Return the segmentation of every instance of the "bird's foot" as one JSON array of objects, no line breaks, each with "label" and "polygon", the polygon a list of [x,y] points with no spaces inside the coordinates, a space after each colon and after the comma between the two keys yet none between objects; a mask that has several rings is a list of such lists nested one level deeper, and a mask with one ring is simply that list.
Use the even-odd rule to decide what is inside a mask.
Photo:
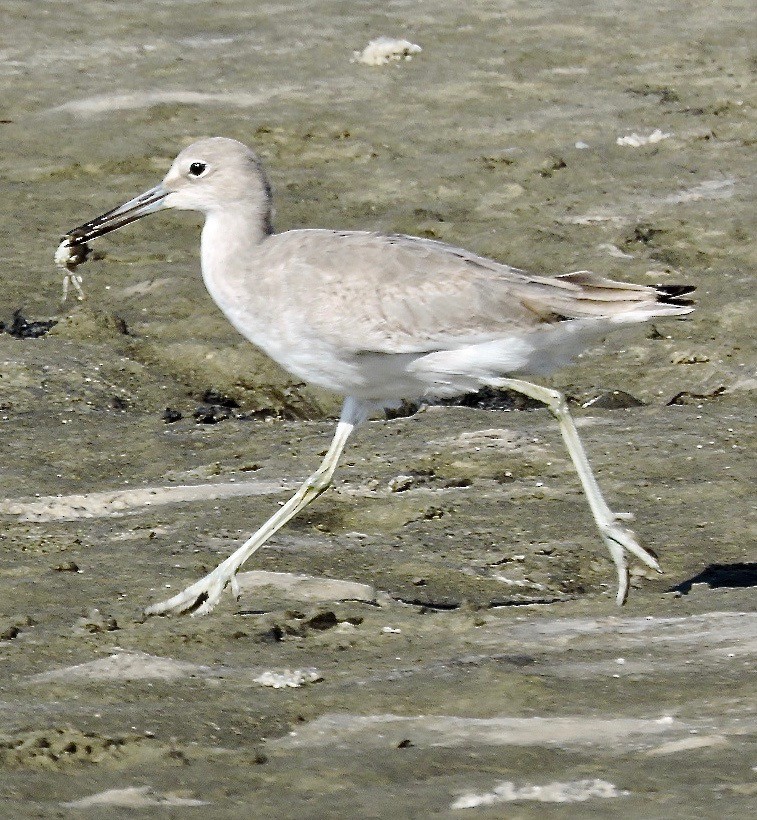
[{"label": "bird's foot", "polygon": [[627,560],[627,553],[634,555],[646,565],[658,572],[662,572],[656,557],[638,543],[635,533],[621,522],[634,518],[630,513],[611,514],[606,521],[600,522],[599,526],[600,532],[616,567],[618,578],[618,590],[616,598],[617,605],[622,606],[625,602],[628,594],[629,584],[629,572]]},{"label": "bird's foot", "polygon": [[232,590],[235,597],[239,598],[239,588],[234,571],[230,573],[228,569],[221,565],[206,576],[188,587],[181,592],[166,600],[151,605],[144,610],[145,615],[189,614],[195,616],[208,614],[214,609],[227,585],[231,584]]}]

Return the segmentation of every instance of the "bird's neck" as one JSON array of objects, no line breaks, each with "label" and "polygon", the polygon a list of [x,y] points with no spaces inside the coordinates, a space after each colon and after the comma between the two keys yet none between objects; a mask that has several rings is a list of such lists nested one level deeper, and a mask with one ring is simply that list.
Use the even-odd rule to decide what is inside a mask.
[{"label": "bird's neck", "polygon": [[259,247],[272,232],[270,221],[270,211],[262,213],[253,209],[240,207],[208,212],[201,234],[201,260],[203,277],[208,288],[215,299],[217,287],[223,287],[224,282],[231,284],[249,268]]}]

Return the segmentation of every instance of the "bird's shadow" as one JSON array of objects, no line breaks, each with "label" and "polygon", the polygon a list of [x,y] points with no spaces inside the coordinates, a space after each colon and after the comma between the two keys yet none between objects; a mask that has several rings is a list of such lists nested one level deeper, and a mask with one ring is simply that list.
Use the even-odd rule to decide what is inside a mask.
[{"label": "bird's shadow", "polygon": [[707,567],[697,575],[684,581],[668,590],[670,592],[677,592],[687,595],[695,584],[706,584],[711,588],[744,588],[757,586],[757,563],[734,563],[732,564],[713,564]]}]

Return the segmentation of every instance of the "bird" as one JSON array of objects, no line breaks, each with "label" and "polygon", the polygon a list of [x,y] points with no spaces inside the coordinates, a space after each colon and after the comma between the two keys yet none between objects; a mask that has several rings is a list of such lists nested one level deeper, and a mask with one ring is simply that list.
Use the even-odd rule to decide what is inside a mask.
[{"label": "bird", "polygon": [[585,269],[555,276],[536,275],[455,246],[427,238],[370,231],[307,228],[274,232],[271,185],[258,155],[240,141],[222,136],[201,139],[180,151],[160,184],[63,235],[55,260],[70,271],[87,256],[88,242],[162,209],[193,210],[205,216],[201,234],[201,272],[208,293],[238,332],[297,378],[342,395],[343,402],[333,439],[319,467],[269,519],[214,570],[176,595],[145,608],[146,615],[207,614],[216,606],[227,586],[238,596],[237,571],[268,539],[330,486],[337,464],[351,434],[374,413],[403,403],[456,397],[486,387],[514,390],[545,405],[556,420],[598,529],[617,571],[617,604],[626,602],[629,584],[628,556],[661,573],[656,555],[641,545],[627,523],[631,514],[613,512],[604,499],[562,393],[529,380],[559,368],[616,329],[662,317],[679,317],[692,312],[691,285],[644,285],[615,281]]}]

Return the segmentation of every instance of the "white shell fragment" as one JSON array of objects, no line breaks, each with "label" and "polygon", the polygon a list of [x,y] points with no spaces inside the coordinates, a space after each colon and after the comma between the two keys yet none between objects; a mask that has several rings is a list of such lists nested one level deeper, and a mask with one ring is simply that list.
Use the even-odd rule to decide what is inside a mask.
[{"label": "white shell fragment", "polygon": [[616,139],[616,144],[620,146],[632,147],[636,148],[645,146],[651,144],[655,144],[672,136],[672,133],[665,133],[659,129],[655,129],[648,136],[644,136],[634,133]]},{"label": "white shell fragment", "polygon": [[614,784],[599,779],[587,780],[568,782],[554,782],[543,785],[535,785],[517,786],[509,781],[505,781],[494,788],[492,792],[481,794],[472,793],[463,795],[449,807],[454,810],[475,808],[509,802],[532,801],[551,803],[569,803],[582,802],[595,798],[614,798],[626,796],[630,793],[617,788]]},{"label": "white shell fragment", "polygon": [[321,681],[323,678],[316,670],[312,668],[301,670],[292,670],[286,669],[278,671],[268,670],[254,678],[254,682],[261,685],[277,689],[282,688],[297,688],[304,685]]},{"label": "white shell fragment", "polygon": [[382,36],[369,42],[362,52],[354,51],[352,62],[357,62],[372,66],[378,66],[385,65],[393,61],[411,60],[414,55],[422,51],[421,47],[406,40]]}]

